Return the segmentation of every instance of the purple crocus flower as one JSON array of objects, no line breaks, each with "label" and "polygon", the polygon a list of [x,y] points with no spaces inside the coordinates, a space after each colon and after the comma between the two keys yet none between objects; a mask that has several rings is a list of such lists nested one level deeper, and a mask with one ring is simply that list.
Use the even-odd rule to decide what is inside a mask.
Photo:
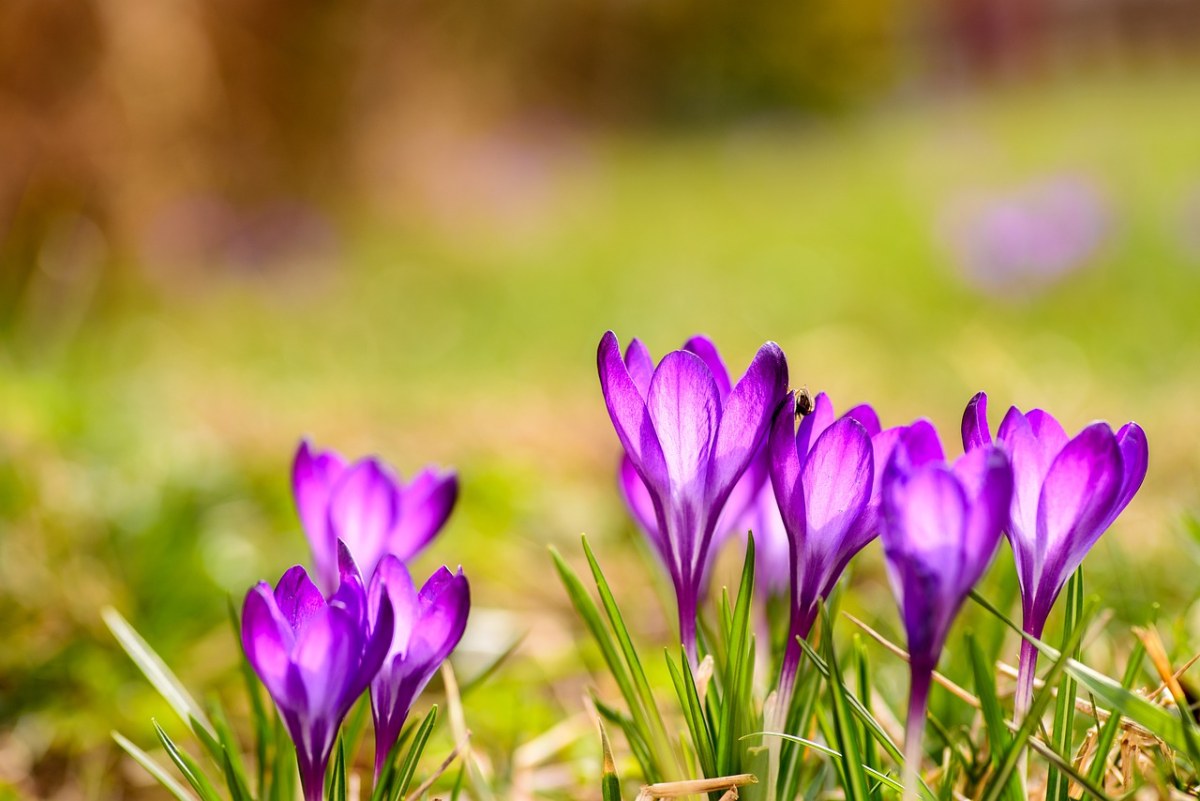
[{"label": "purple crocus flower", "polygon": [[913,799],[932,675],[952,622],[972,587],[982,576],[996,552],[1012,498],[1013,473],[1003,451],[992,446],[977,448],[948,465],[934,427],[922,419],[903,432],[886,467],[882,483],[882,519],[881,532],[889,578],[901,610],[910,656],[911,686],[906,735],[905,796]]},{"label": "purple crocus flower", "polygon": [[[1080,566],[1086,554],[1124,509],[1142,484],[1148,465],[1148,448],[1144,431],[1135,423],[1128,423],[1114,434],[1107,422],[1092,423],[1070,439],[1056,419],[1039,408],[1024,414],[1015,406],[1009,409],[996,434],[997,444],[1007,452],[1014,472],[1014,490],[1007,533],[1014,555],[1022,596],[1023,628],[1027,634],[1040,639],[1048,615],[1070,575]],[[964,448],[969,450],[991,445],[992,439],[987,419],[987,395],[981,392],[971,399],[964,414],[962,429]],[[1023,640],[1015,704],[1019,714],[1027,710],[1031,699],[1037,656],[1036,646]]]},{"label": "purple crocus flower", "polygon": [[335,451],[319,451],[306,439],[300,443],[293,465],[293,492],[300,519],[312,549],[317,576],[327,592],[338,582],[337,541],[343,540],[369,580],[382,557],[389,553],[407,561],[422,550],[445,524],[457,499],[458,489],[457,476],[452,472],[426,468],[404,485],[387,464],[371,456],[349,464]]},{"label": "purple crocus flower", "polygon": [[262,581],[247,593],[242,616],[242,643],[247,658],[275,702],[294,743],[305,800],[316,801],[322,797],[325,770],[339,728],[350,708],[367,688],[385,660],[393,637],[394,615],[391,601],[379,594],[369,604],[360,574],[344,544],[338,543],[340,583],[336,592],[326,600],[301,565],[286,571],[274,589]]},{"label": "purple crocus flower", "polygon": [[723,393],[720,371],[715,371],[711,359],[687,350],[672,351],[656,367],[646,347],[636,339],[623,359],[616,336],[610,331],[603,336],[598,349],[598,372],[607,407],[621,444],[652,498],[655,524],[652,541],[666,562],[676,590],[682,643],[691,656],[696,657],[697,607],[718,518],[736,484],[760,446],[772,414],[786,392],[787,370],[784,354],[775,343],[763,344],[738,384]]},{"label": "purple crocus flower", "polygon": [[813,409],[796,427],[794,393],[777,411],[769,439],[770,470],[774,494],[787,533],[791,594],[791,618],[780,683],[785,696],[789,694],[802,651],[796,638],[806,638],[818,613],[820,600],[828,597],[852,557],[876,536],[879,499],[875,468],[875,448],[885,460],[900,430],[881,431],[877,415],[869,405],[858,406],[836,420],[832,404],[823,392],[816,396]]},{"label": "purple crocus flower", "polygon": [[[730,493],[713,529],[713,537],[701,572],[699,599],[704,599],[713,565],[722,546],[731,536],[751,530],[758,531],[751,523],[756,521],[756,507],[765,487],[769,493],[768,469],[765,441]],[[618,476],[621,493],[634,520],[647,536],[666,569],[670,570],[671,558],[670,542],[662,536],[658,524],[652,495],[627,454],[622,456]],[[727,369],[714,344],[706,336],[695,336],[684,343],[683,350],[699,356],[710,369],[723,402],[728,397],[732,387]],[[637,351],[645,349],[640,340],[634,339],[627,348],[626,359],[637,358]],[[786,557],[786,538],[784,548]]]},{"label": "purple crocus flower", "polygon": [[418,593],[404,564],[396,556],[387,555],[380,561],[370,587],[370,610],[389,608],[394,610],[394,633],[386,658],[370,686],[376,743],[375,771],[377,779],[388,755],[398,738],[413,702],[458,643],[465,629],[470,605],[469,586],[461,568],[454,574],[444,566],[434,572]]}]

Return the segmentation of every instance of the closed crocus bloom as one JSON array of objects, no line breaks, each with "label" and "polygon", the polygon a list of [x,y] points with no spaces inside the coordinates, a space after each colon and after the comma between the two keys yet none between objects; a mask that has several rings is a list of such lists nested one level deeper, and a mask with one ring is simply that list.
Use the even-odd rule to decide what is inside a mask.
[{"label": "closed crocus bloom", "polygon": [[997,448],[989,446],[970,451],[951,465],[946,462],[935,430],[927,421],[918,421],[902,433],[885,470],[882,485],[881,534],[890,581],[899,605],[910,652],[911,687],[907,726],[904,790],[907,799],[914,797],[931,678],[951,625],[968,594],[986,570],[997,550],[1012,494],[1013,475],[1005,455]]},{"label": "closed crocus bloom", "polygon": [[681,638],[690,656],[696,657],[696,614],[719,517],[737,483],[752,460],[768,428],[771,415],[786,393],[787,371],[784,355],[774,342],[763,345],[736,386],[729,388],[727,375],[713,367],[719,363],[715,349],[700,354],[686,350],[669,352],[656,367],[644,345],[635,340],[623,359],[615,334],[605,333],[598,350],[598,372],[608,411],[627,456],[650,497],[655,525],[652,540],[666,563],[676,589]]},{"label": "closed crocus bloom", "polygon": [[[765,491],[769,493],[768,461],[764,441],[729,495],[714,525],[712,539],[701,573],[699,599],[704,598],[713,565],[721,547],[731,536],[751,531],[756,532],[756,545],[761,547],[764,543],[757,535],[761,501]],[[654,504],[654,499],[628,454],[622,456],[619,472],[620,489],[634,520],[645,533],[664,565],[669,569],[671,561],[671,547],[658,525]],[[713,343],[707,337],[697,336],[685,342],[683,349],[700,357],[710,369],[723,404],[732,389],[727,369]],[[642,342],[634,338],[626,350],[626,363],[654,368]],[[786,561],[783,570],[786,583]],[[757,561],[761,568],[764,559]],[[756,574],[765,575],[761,569]]]},{"label": "closed crocus bloom", "polygon": [[807,637],[818,612],[820,600],[829,596],[851,558],[876,535],[877,502],[873,502],[874,476],[873,434],[879,436],[878,418],[869,406],[858,407],[836,420],[831,402],[823,392],[815,398],[812,411],[795,426],[795,399],[791,394],[776,414],[769,440],[771,482],[787,535],[791,593],[791,619],[780,682],[784,696],[789,695],[802,651],[796,639]]},{"label": "closed crocus bloom", "polygon": [[344,541],[368,581],[384,554],[393,554],[404,560],[412,558],[430,542],[446,522],[457,500],[458,486],[456,473],[426,468],[405,485],[389,466],[372,456],[350,464],[334,451],[317,451],[307,439],[300,444],[293,463],[293,493],[300,518],[313,553],[317,577],[328,592],[337,582],[337,540]]},{"label": "closed crocus bloom", "polygon": [[375,770],[377,779],[388,755],[398,738],[413,702],[458,643],[465,629],[470,605],[469,586],[461,568],[454,574],[444,566],[433,573],[418,593],[404,564],[395,556],[386,556],[380,561],[370,587],[370,609],[375,610],[390,606],[394,611],[394,634],[386,657],[370,688],[376,740]]},{"label": "closed crocus bloom", "polygon": [[[1146,435],[1136,423],[1128,423],[1115,433],[1106,422],[1095,422],[1070,439],[1055,418],[1038,408],[1026,413],[1012,406],[999,427],[995,443],[1007,453],[1014,472],[1014,490],[1007,533],[1013,551],[1022,594],[1023,626],[1026,633],[1039,638],[1055,601],[1072,573],[1080,566],[1087,553],[1128,504],[1143,482],[1149,461]],[[969,402],[961,424],[965,449],[988,446],[992,440],[987,418],[987,397],[981,391]],[[1038,650],[1031,644],[1023,641],[1015,703],[1020,714],[1029,708]]]},{"label": "closed crocus bloom", "polygon": [[368,602],[362,579],[346,547],[338,543],[340,582],[336,593],[326,599],[300,565],[289,569],[273,589],[263,581],[250,590],[245,600],[242,619],[242,642],[247,658],[274,701],[294,743],[305,800],[312,801],[322,798],[325,770],[339,728],[351,706],[363,694],[382,665],[392,640],[394,615],[390,599],[380,596]]}]

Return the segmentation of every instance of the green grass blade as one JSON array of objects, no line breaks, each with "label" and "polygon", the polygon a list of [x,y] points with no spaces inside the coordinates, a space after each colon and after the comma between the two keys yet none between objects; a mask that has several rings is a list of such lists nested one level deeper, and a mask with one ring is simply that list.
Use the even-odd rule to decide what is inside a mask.
[{"label": "green grass blade", "polygon": [[271,801],[294,801],[298,775],[295,750],[284,725],[277,713],[274,717],[273,736],[274,749],[271,764],[271,778],[268,797]]},{"label": "green grass blade", "polygon": [[[647,722],[639,694],[635,689],[633,682],[603,621],[599,609],[577,575],[564,560],[555,548],[550,547],[550,553],[556,569],[570,600],[599,647],[603,658],[626,703],[639,734],[640,739],[648,745],[654,741],[651,727]],[[663,780],[662,766],[658,762],[653,751],[648,749],[645,762],[641,762],[646,780],[652,783]]]},{"label": "green grass blade", "polygon": [[621,801],[620,784],[610,743],[602,721],[598,721],[602,752],[602,764],[601,793],[602,801]]},{"label": "green grass blade", "polygon": [[160,657],[114,607],[104,607],[101,611],[101,616],[110,631],[127,654],[158,692],[182,720],[191,727],[194,720],[211,735],[211,727],[201,707]]},{"label": "green grass blade", "polygon": [[1053,695],[1049,690],[1058,680],[1065,670],[1069,659],[1067,655],[1070,651],[1077,647],[1085,631],[1086,621],[1090,618],[1094,605],[1089,605],[1080,618],[1076,627],[1068,639],[1064,653],[1058,656],[1044,680],[1044,688],[1042,692],[1035,694],[1032,704],[1023,722],[1007,748],[999,766],[987,788],[983,797],[985,801],[999,801],[1006,791],[1008,783],[1018,765],[1021,753],[1038,726],[1041,716]]},{"label": "green grass blade", "polygon": [[582,545],[605,612],[622,652],[642,709],[642,720],[638,720],[637,710],[631,705],[634,719],[647,728],[648,742],[653,744],[656,754],[656,761],[662,769],[671,758],[670,740],[645,673],[614,596],[587,539],[582,536]]},{"label": "green grass blade", "polygon": [[347,801],[348,774],[345,751],[345,736],[339,736],[335,747],[333,764],[326,781],[326,801]]},{"label": "green grass blade", "polygon": [[672,660],[668,650],[665,655],[668,669],[678,697],[700,765],[701,770],[706,777],[719,775],[716,771],[712,733],[708,726],[706,717],[695,685],[694,678],[686,652],[681,645],[679,667]]},{"label": "green grass blade", "polygon": [[213,785],[192,757],[177,746],[156,721],[152,721],[157,734],[168,755],[184,777],[204,801],[222,801]]},{"label": "green grass blade", "polygon": [[844,686],[833,643],[832,630],[827,608],[823,604],[821,609],[825,658],[829,673],[828,682],[835,739],[838,749],[843,755],[841,763],[845,797],[850,801],[869,801],[870,795],[864,770],[861,747],[858,737],[858,728],[853,722],[848,700],[849,695]]},{"label": "green grass blade", "polygon": [[[1097,783],[1102,783],[1108,755],[1112,749],[1121,725],[1121,716],[1119,712],[1113,711],[1099,732],[1096,743],[1096,754],[1087,775],[1090,780]],[[1144,644],[1137,640],[1123,676],[1122,685],[1127,690],[1132,688],[1140,672],[1142,660],[1145,654]]]},{"label": "green grass blade", "polygon": [[111,735],[120,747],[125,751],[163,787],[179,801],[197,801],[196,797],[182,785],[163,767],[148,754],[118,732],[112,731]]},{"label": "green grass blade", "polygon": [[[745,735],[745,738],[763,736],[778,737],[808,749],[816,751],[837,760],[841,760],[844,758],[842,754],[834,749],[820,743],[794,735],[778,732],[763,731]],[[900,782],[891,776],[876,769],[864,765],[863,769],[866,774],[880,784],[896,792],[902,792],[903,788]],[[787,795],[779,798],[789,798]]]},{"label": "green grass blade", "polygon": [[[870,709],[873,686],[869,659],[865,643],[859,634],[855,633],[853,641],[859,700],[865,708]],[[862,754],[864,769],[878,773],[881,767],[879,759],[877,745],[866,727],[862,726],[859,731],[862,738]],[[878,784],[872,794],[872,799],[879,799]]]},{"label": "green grass blade", "polygon": [[433,705],[414,734],[411,745],[397,772],[396,780],[392,788],[390,797],[391,801],[397,801],[406,793],[418,766],[419,760],[426,746],[438,717],[438,705]]},{"label": "green grass blade", "polygon": [[[1009,746],[1012,739],[998,695],[990,661],[973,633],[968,633],[965,637],[973,671],[976,694],[979,698],[988,738],[990,757],[993,767],[998,768],[1003,754]],[[1006,797],[1011,801],[1023,801],[1018,777],[1015,775],[1010,779]]]},{"label": "green grass blade", "polygon": [[747,683],[753,671],[752,643],[749,630],[755,568],[755,553],[754,540],[751,535],[748,539],[737,599],[727,621],[727,646],[722,696],[715,739],[716,768],[719,775],[732,775],[743,771],[736,747],[738,740],[750,727],[745,725],[746,710],[752,704]]},{"label": "green grass blade", "polygon": [[628,716],[622,714],[617,710],[603,703],[592,692],[591,699],[601,717],[621,729],[633,755],[645,774],[650,760],[649,749],[636,725]]},{"label": "green grass blade", "polygon": [[[1065,672],[1059,684],[1051,740],[1051,747],[1066,760],[1071,760],[1077,683],[1070,674]],[[1065,653],[1075,627],[1079,627],[1083,610],[1083,577],[1082,568],[1078,568],[1068,581],[1062,640]],[[1049,769],[1046,788],[1046,801],[1068,801],[1070,779],[1052,764]],[[1073,652],[1068,652],[1072,658],[1079,659],[1081,647],[1077,644]]]},{"label": "green grass blade", "polygon": [[[1187,753],[1189,746],[1183,728],[1183,721],[1177,716],[1123,687],[1120,683],[1073,659],[1068,659],[1064,667],[1078,682],[1100,698],[1115,711],[1151,732],[1177,751]],[[1058,650],[1037,639],[1026,634],[988,601],[972,591],[971,598],[993,614],[1006,621],[1010,627],[1022,637],[1032,643],[1048,658],[1058,661],[1060,654]]]},{"label": "green grass blade", "polygon": [[245,769],[236,737],[222,707],[214,702],[210,707],[210,716],[218,738],[217,744],[220,754],[220,764],[224,774],[226,785],[234,801],[248,801],[253,797],[250,792]]},{"label": "green grass blade", "polygon": [[[903,754],[899,748],[869,711],[862,706],[859,700],[850,695],[847,700],[851,713],[861,721],[870,731],[871,735],[897,764],[903,764]],[[824,678],[828,680],[830,673],[827,665],[806,640],[799,640],[801,646],[817,671]],[[932,791],[925,782],[921,779],[918,789],[921,796],[928,801],[936,801],[936,797]]]}]

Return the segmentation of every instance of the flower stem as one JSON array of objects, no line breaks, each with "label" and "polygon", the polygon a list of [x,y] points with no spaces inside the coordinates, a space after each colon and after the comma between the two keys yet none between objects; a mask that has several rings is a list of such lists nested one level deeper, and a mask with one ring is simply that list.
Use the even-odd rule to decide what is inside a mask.
[{"label": "flower stem", "polygon": [[932,681],[933,668],[925,668],[914,665],[911,674],[910,697],[906,729],[903,777],[903,801],[915,801],[919,795],[917,790],[920,774],[920,765],[923,751],[922,744],[930,688]]},{"label": "flower stem", "polygon": [[1019,662],[1017,683],[1014,699],[1014,712],[1015,720],[1019,725],[1026,716],[1031,706],[1038,652],[1036,646],[1027,640],[1022,640]]}]

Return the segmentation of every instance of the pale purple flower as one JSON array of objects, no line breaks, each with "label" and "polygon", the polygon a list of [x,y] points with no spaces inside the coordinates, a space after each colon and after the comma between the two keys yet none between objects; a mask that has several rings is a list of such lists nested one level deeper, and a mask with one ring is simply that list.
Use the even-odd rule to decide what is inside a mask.
[{"label": "pale purple flower", "polygon": [[383,608],[385,594],[394,612],[394,634],[386,658],[371,685],[371,697],[375,734],[375,772],[378,777],[392,748],[398,739],[413,702],[458,643],[466,627],[470,604],[469,586],[461,568],[454,574],[444,566],[434,572],[418,593],[404,564],[398,558],[388,555],[380,561],[370,587],[371,609]]},{"label": "pale purple flower", "polygon": [[787,566],[791,591],[791,615],[780,685],[788,693],[802,652],[796,638],[807,638],[823,599],[827,599],[852,557],[876,536],[879,501],[875,451],[879,447],[882,465],[900,431],[881,432],[878,416],[868,404],[856,407],[837,420],[826,393],[819,393],[811,410],[796,427],[794,393],[777,411],[769,438],[771,484],[788,539]]},{"label": "pale purple flower", "polygon": [[340,583],[335,594],[326,599],[299,565],[286,571],[274,589],[263,581],[251,589],[245,599],[242,618],[242,642],[246,657],[272,697],[293,740],[305,799],[311,801],[322,798],[325,770],[339,728],[351,706],[364,693],[386,658],[393,637],[394,615],[391,600],[378,594],[369,603],[361,577],[345,545],[338,543]]},{"label": "pale purple flower", "polygon": [[787,382],[786,359],[775,343],[763,344],[738,384],[723,391],[721,374],[704,356],[684,350],[669,352],[656,367],[644,345],[635,339],[623,359],[615,335],[610,331],[603,336],[598,349],[598,372],[607,407],[621,444],[650,495],[654,513],[653,544],[666,563],[676,589],[682,642],[691,656],[696,657],[696,614],[718,519],[735,485],[757,452],[776,406],[783,400]]},{"label": "pale purple flower", "polygon": [[899,604],[908,642],[911,682],[906,739],[905,796],[913,797],[932,675],[952,623],[972,587],[982,577],[997,550],[1012,495],[1013,473],[1001,449],[989,446],[978,448],[948,465],[935,429],[923,419],[904,430],[884,471],[882,483],[882,539],[890,582]]},{"label": "pale purple flower", "polygon": [[[996,442],[1008,455],[1014,472],[1014,488],[1007,534],[1013,551],[1022,594],[1023,629],[1033,637],[1040,637],[1051,609],[1069,577],[1080,566],[1087,553],[1128,504],[1143,482],[1148,464],[1148,447],[1144,431],[1135,423],[1128,423],[1115,434],[1106,422],[1094,422],[1070,439],[1056,419],[1039,408],[1026,414],[1012,406],[997,431]],[[981,392],[972,398],[965,411],[962,425],[963,445],[970,451],[993,443],[987,419],[987,395]],[[1025,711],[1030,700],[1037,652],[1033,645],[1023,641],[1016,701],[1018,710]]]},{"label": "pale purple flower", "polygon": [[425,468],[406,484],[381,460],[370,456],[349,464],[335,451],[319,451],[306,439],[301,442],[295,457],[292,475],[294,500],[313,553],[316,575],[327,592],[336,585],[338,573],[336,542],[344,541],[369,581],[383,555],[393,554],[406,562],[426,547],[446,522],[457,500],[458,484],[455,472]]},{"label": "pale purple flower", "polygon": [[1029,183],[1012,191],[966,202],[956,209],[950,222],[950,243],[965,277],[983,291],[1001,294],[1022,294],[1048,286],[1070,273],[1085,266],[1103,242],[1111,226],[1108,206],[1102,194],[1087,180],[1070,176],[1057,176]]}]

